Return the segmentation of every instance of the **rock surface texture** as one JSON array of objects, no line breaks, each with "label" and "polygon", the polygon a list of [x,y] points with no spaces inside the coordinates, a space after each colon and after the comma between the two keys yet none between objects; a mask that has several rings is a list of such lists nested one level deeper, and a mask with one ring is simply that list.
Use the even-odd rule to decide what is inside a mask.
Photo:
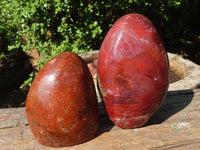
[{"label": "rock surface texture", "polygon": [[163,102],[167,92],[169,83],[168,79],[169,69],[167,54],[156,30],[150,20],[139,14],[128,14],[116,21],[107,34],[103,42],[99,53],[97,69],[99,86],[108,115],[114,124],[122,128],[135,128],[144,125],[149,119],[159,108]]},{"label": "rock surface texture", "polygon": [[71,52],[64,52],[52,58],[38,73],[31,86],[27,96],[26,105],[26,113],[27,117],[31,130],[35,136],[35,137],[40,143],[45,145],[57,147],[68,146],[79,144],[87,141],[93,138],[96,134],[98,127],[98,120],[97,99],[92,77],[86,64],[79,56]]}]

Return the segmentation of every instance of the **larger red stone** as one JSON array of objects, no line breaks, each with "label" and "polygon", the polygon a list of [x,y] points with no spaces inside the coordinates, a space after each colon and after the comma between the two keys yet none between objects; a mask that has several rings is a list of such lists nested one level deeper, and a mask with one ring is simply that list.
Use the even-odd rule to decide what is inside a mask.
[{"label": "larger red stone", "polygon": [[79,144],[87,141],[93,138],[97,132],[98,126],[98,120],[97,99],[94,86],[93,80],[91,75],[87,66],[81,58],[75,54],[71,52],[65,52],[56,56],[47,63],[39,72],[33,82],[28,94],[26,102],[26,113],[28,121],[30,127],[32,132],[36,138],[41,144],[55,147],[68,146]]},{"label": "larger red stone", "polygon": [[160,107],[166,95],[168,88],[168,74],[169,70],[167,54],[156,30],[151,21],[142,15],[138,14],[128,14],[117,20],[109,31],[104,40],[101,47],[98,61],[97,72],[98,74],[100,87],[106,109],[109,116],[113,123],[122,128],[135,128],[144,125],[150,118]]}]

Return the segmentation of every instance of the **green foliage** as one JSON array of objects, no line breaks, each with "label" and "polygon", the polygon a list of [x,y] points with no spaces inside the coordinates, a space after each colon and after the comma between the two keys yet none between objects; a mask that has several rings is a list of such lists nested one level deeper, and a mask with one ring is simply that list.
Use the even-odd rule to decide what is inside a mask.
[{"label": "green foliage", "polygon": [[[156,26],[161,33],[163,35],[167,38],[172,38],[170,25],[176,17],[174,14],[181,5],[183,0],[165,0],[167,1],[159,0],[117,0],[115,1],[111,0],[105,1],[101,0],[97,1],[69,0],[0,0],[0,37],[4,39],[7,42],[8,50],[12,50],[18,48],[22,48],[24,52],[36,48],[40,54],[45,56],[43,60],[39,64],[39,69],[50,59],[54,56],[65,51],[71,51],[77,53],[81,53],[94,50],[92,49],[99,49],[103,39],[111,26],[115,21],[123,15],[134,12],[141,13],[148,17]],[[24,83],[28,84],[31,82],[26,82]]]},{"label": "green foliage", "polygon": [[[14,0],[11,1],[3,0],[0,3],[1,10],[0,21],[1,19],[0,33],[9,39],[9,45],[8,49],[10,50],[21,47],[26,51],[35,48],[41,53],[45,53],[46,57],[50,58],[61,52],[66,51],[72,51],[76,53],[80,53],[92,50],[92,40],[101,34],[102,31],[97,19],[93,13],[93,7],[90,3],[87,7],[82,5],[84,4],[71,1],[45,0],[26,1]],[[22,44],[22,40],[24,40],[26,44]]]},{"label": "green foliage", "polygon": [[0,52],[0,60],[4,58],[5,56],[6,55],[2,52]]},{"label": "green foliage", "polygon": [[35,77],[34,72],[31,72],[28,79],[25,81],[24,82],[20,87],[21,88],[25,87],[26,86],[30,87],[34,78]]},{"label": "green foliage", "polygon": [[[109,0],[105,2],[103,1],[96,1],[50,0],[22,0],[24,1],[16,0],[1,0],[0,5],[0,9],[1,13],[0,18],[0,33],[4,38],[8,39],[9,49],[10,50],[21,47],[26,51],[35,48],[41,53],[45,53],[48,58],[49,58],[63,51],[72,51],[76,53],[80,53],[90,51],[95,48],[99,48],[101,42],[109,28],[118,18],[127,13],[131,13],[136,12],[145,14],[150,18],[164,24],[171,19],[170,11],[175,8],[179,7],[182,1],[183,0],[169,0],[165,1],[161,0],[152,1],[146,0],[121,0],[115,1]],[[21,44],[23,39],[26,44]]]}]

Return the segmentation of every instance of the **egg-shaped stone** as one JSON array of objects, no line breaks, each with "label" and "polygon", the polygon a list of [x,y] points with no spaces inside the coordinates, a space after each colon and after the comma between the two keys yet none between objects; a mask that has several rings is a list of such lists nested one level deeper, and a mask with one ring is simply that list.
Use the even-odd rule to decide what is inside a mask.
[{"label": "egg-shaped stone", "polygon": [[98,129],[98,115],[97,104],[98,104],[94,85],[92,77],[88,68],[84,61],[77,55],[71,52],[65,52],[56,56],[49,61],[38,73],[31,86],[27,96],[26,105],[26,113],[28,122],[31,130],[38,142],[44,145],[56,147],[69,146],[78,144],[86,142],[94,137]]},{"label": "egg-shaped stone", "polygon": [[169,66],[168,57],[157,31],[151,21],[141,14],[127,14],[116,21],[107,34],[101,46],[98,61],[97,69],[98,77],[98,81],[101,92],[107,113],[113,123],[122,128],[136,128],[144,125],[160,107],[164,100],[168,89],[169,81],[168,82]]}]

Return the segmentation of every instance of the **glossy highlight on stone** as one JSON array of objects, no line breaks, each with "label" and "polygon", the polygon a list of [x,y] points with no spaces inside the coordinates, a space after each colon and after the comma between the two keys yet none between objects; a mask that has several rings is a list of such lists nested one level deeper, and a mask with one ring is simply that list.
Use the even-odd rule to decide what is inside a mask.
[{"label": "glossy highlight on stone", "polygon": [[99,86],[101,91],[106,110],[112,122],[116,125],[122,128],[134,128],[142,126],[146,123],[159,108],[163,102],[167,92],[169,83],[168,78],[169,70],[169,66],[167,54],[156,30],[151,21],[141,14],[127,14],[116,21],[107,34],[101,46],[99,56],[97,68]]},{"label": "glossy highlight on stone", "polygon": [[26,113],[28,122],[31,130],[38,142],[44,145],[56,147],[70,146],[86,142],[91,139],[95,136],[98,129],[98,115],[97,104],[98,104],[94,85],[92,77],[87,66],[83,60],[77,55],[71,52],[65,52],[56,56],[49,61],[38,73],[31,86],[27,97],[26,104]]}]

